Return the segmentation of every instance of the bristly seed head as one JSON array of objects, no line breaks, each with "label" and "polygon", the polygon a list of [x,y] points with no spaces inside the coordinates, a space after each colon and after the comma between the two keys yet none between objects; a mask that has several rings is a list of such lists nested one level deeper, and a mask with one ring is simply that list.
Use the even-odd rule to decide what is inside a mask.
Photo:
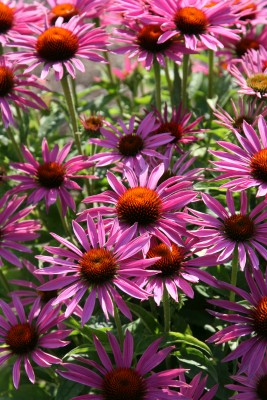
[{"label": "bristly seed head", "polygon": [[252,238],[254,234],[255,229],[254,222],[246,215],[238,214],[240,215],[233,215],[227,218],[224,222],[224,227],[223,229],[226,237],[231,240],[239,242],[243,242]]},{"label": "bristly seed head", "polygon": [[118,267],[117,262],[112,252],[102,248],[93,248],[85,253],[79,261],[80,269],[80,273],[83,279],[90,285],[97,285],[103,284],[110,281],[115,277]]},{"label": "bristly seed head", "polygon": [[0,34],[5,34],[11,29],[13,25],[14,15],[14,9],[11,8],[2,2],[0,2]]},{"label": "bristly seed head", "polygon": [[103,400],[144,400],[146,393],[146,385],[145,381],[142,376],[140,376],[138,372],[133,369],[129,368],[125,368],[117,368],[110,371],[104,376],[103,383]]},{"label": "bristly seed head", "polygon": [[267,74],[261,73],[257,73],[259,74],[255,74],[247,78],[246,82],[248,86],[256,92],[258,92],[263,95],[267,93]]},{"label": "bristly seed head", "polygon": [[184,7],[176,11],[174,18],[174,22],[178,30],[183,34],[192,35],[203,34],[206,32],[209,22],[207,17],[203,11],[195,7]]},{"label": "bristly seed head", "polygon": [[166,133],[170,132],[173,137],[173,139],[171,143],[177,142],[182,139],[183,133],[183,128],[181,124],[175,122],[169,121],[171,122],[163,122],[156,131],[153,132],[153,134],[157,134]]},{"label": "bristly seed head", "polygon": [[161,215],[162,209],[162,203],[160,198],[157,193],[153,190],[145,187],[137,187],[129,189],[121,195],[118,201],[117,206],[117,212],[119,220],[128,224],[132,225],[136,222],[142,226],[147,226],[156,222],[157,222]]},{"label": "bristly seed head", "polygon": [[266,400],[267,398],[267,375],[263,375],[258,379],[256,387],[256,393],[259,399],[260,400]]},{"label": "bristly seed head", "polygon": [[173,41],[173,39],[168,40],[163,43],[158,43],[158,40],[163,33],[165,32],[161,30],[160,25],[154,25],[150,24],[152,25],[147,25],[143,27],[139,33],[137,35],[137,44],[143,49],[150,52],[154,53],[163,52],[168,49],[171,45]]},{"label": "bristly seed head", "polygon": [[65,61],[73,57],[76,53],[78,51],[79,45],[78,37],[73,33],[67,29],[60,27],[51,27],[46,30],[38,37],[36,45],[36,50],[38,54],[44,61],[51,62],[56,62]]},{"label": "bristly seed head", "polygon": [[177,244],[172,244],[170,249],[166,244],[162,243],[161,244],[153,246],[148,250],[147,256],[148,258],[161,257],[161,259],[159,260],[150,268],[161,271],[161,275],[165,277],[170,277],[178,274],[181,268],[182,264],[184,260],[185,253],[183,248],[176,245]]},{"label": "bristly seed head", "polygon": [[14,87],[15,83],[14,79],[14,75],[11,69],[5,66],[0,66],[0,97],[4,97],[11,93]]},{"label": "bristly seed head", "polygon": [[62,3],[64,4],[59,4],[52,8],[51,12],[53,15],[50,22],[52,26],[53,25],[54,25],[58,17],[62,17],[63,18],[65,23],[69,21],[73,16],[79,15],[79,11],[73,4],[67,3]]},{"label": "bristly seed head", "polygon": [[267,296],[264,296],[259,302],[257,306],[252,310],[251,315],[252,317],[254,330],[256,333],[258,335],[265,340],[267,339]]},{"label": "bristly seed head", "polygon": [[250,162],[251,174],[253,178],[261,181],[265,183],[267,182],[267,149],[263,149],[253,155]]},{"label": "bristly seed head", "polygon": [[21,355],[32,352],[36,347],[38,342],[39,336],[36,330],[36,328],[28,323],[19,323],[19,324],[12,326],[8,332],[5,340],[7,345],[9,345],[11,351],[15,354]]},{"label": "bristly seed head", "polygon": [[133,157],[140,153],[140,152],[144,147],[144,142],[141,136],[133,134],[128,134],[120,138],[118,145],[119,152],[124,156],[129,157]]},{"label": "bristly seed head", "polygon": [[59,188],[62,184],[64,181],[65,176],[66,172],[65,168],[60,164],[56,162],[47,162],[43,164],[42,164],[37,168],[36,179],[40,186],[50,189],[55,188]]}]

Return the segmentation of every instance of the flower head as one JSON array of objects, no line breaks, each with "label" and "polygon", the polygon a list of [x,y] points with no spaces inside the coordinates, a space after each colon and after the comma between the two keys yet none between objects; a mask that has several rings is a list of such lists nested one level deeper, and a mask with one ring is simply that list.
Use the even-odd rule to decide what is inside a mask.
[{"label": "flower head", "polygon": [[14,295],[13,302],[16,312],[15,314],[10,306],[2,300],[0,300],[0,306],[5,317],[0,316],[1,326],[1,333],[0,331],[1,344],[5,345],[1,348],[0,365],[13,356],[15,356],[16,360],[13,367],[13,381],[15,388],[18,388],[20,380],[20,373],[21,363],[24,364],[25,371],[30,381],[33,383],[35,382],[35,375],[30,360],[31,358],[38,366],[45,367],[49,367],[53,364],[62,362],[59,358],[55,356],[43,351],[42,348],[58,348],[66,345],[70,342],[63,341],[70,332],[69,330],[60,330],[57,328],[56,332],[51,332],[51,328],[62,321],[62,316],[58,316],[59,308],[52,308],[51,303],[47,303],[37,317],[35,317],[36,313],[35,307],[32,308],[27,318],[22,304],[18,298]]},{"label": "flower head", "polygon": [[142,19],[146,21],[150,20],[160,23],[164,32],[159,38],[158,43],[161,44],[178,35],[184,39],[185,45],[188,49],[196,50],[199,43],[206,48],[217,50],[218,47],[224,47],[219,38],[220,37],[238,38],[238,36],[234,31],[227,28],[226,25],[232,24],[236,21],[236,17],[232,13],[231,8],[227,2],[221,2],[209,8],[206,0],[200,0],[192,4],[192,0],[180,0],[176,1],[168,0],[152,0],[151,5],[152,11],[157,15],[146,16]]},{"label": "flower head", "polygon": [[110,217],[114,216],[118,217],[120,226],[124,229],[137,223],[140,234],[149,233],[156,236],[165,243],[170,246],[170,240],[182,244],[181,235],[189,236],[185,228],[188,215],[180,210],[191,201],[195,201],[197,194],[191,188],[192,183],[188,181],[181,181],[179,176],[170,178],[158,185],[158,181],[164,173],[164,165],[160,164],[150,172],[147,167],[138,177],[131,168],[125,168],[125,175],[130,187],[126,188],[111,172],[107,172],[107,178],[109,183],[113,190],[109,190],[101,194],[87,197],[84,201],[85,203],[98,202],[106,202],[113,205],[112,207],[100,206],[83,211],[80,215],[77,220],[81,221],[86,219],[87,214],[96,217],[100,214]]},{"label": "flower head", "polygon": [[69,363],[65,363],[62,365],[67,371],[58,370],[58,373],[65,378],[99,390],[98,394],[91,394],[75,397],[76,400],[80,398],[87,400],[93,397],[97,400],[122,400],[126,399],[131,400],[150,400],[172,398],[178,398],[182,400],[187,400],[187,398],[178,392],[176,388],[187,386],[187,384],[176,379],[174,379],[186,370],[180,368],[156,372],[151,371],[156,367],[165,359],[172,350],[171,346],[158,351],[161,339],[154,341],[145,351],[135,366],[133,366],[134,346],[132,335],[127,330],[125,338],[122,353],[114,334],[108,333],[109,342],[115,359],[115,365],[113,365],[105,349],[97,337],[94,337],[94,344],[101,364],[81,357],[76,360],[80,362],[85,366]]},{"label": "flower head", "polygon": [[260,366],[256,374],[252,376],[248,374],[238,375],[230,377],[237,382],[235,383],[226,385],[227,388],[235,392],[235,394],[229,399],[233,400],[237,400],[241,398],[241,397],[248,400],[265,400],[267,396],[267,358],[266,355]]},{"label": "flower head", "polygon": [[12,167],[20,171],[24,171],[24,174],[10,175],[8,179],[13,179],[22,182],[11,190],[15,193],[23,192],[30,189],[32,191],[27,200],[28,204],[35,204],[45,197],[47,211],[52,204],[56,202],[58,196],[62,206],[63,215],[65,215],[68,207],[75,211],[75,203],[72,196],[68,191],[70,189],[81,190],[81,188],[77,183],[73,181],[73,178],[95,178],[94,176],[82,175],[77,175],[76,173],[92,165],[87,156],[78,156],[71,158],[65,162],[64,161],[71,149],[72,142],[67,143],[60,151],[58,145],[55,145],[52,150],[49,150],[47,141],[43,138],[42,149],[43,162],[39,163],[33,156],[26,146],[22,146],[22,151],[27,163],[11,163]]},{"label": "flower head", "polygon": [[222,141],[219,141],[218,144],[228,151],[211,151],[209,152],[221,160],[219,161],[212,161],[215,166],[215,171],[218,171],[222,174],[216,179],[231,179],[231,181],[222,185],[222,187],[230,188],[235,191],[241,191],[251,187],[258,187],[257,196],[263,196],[267,194],[267,126],[263,116],[259,116],[258,122],[259,136],[252,126],[245,121],[243,123],[243,134],[241,135],[236,130],[235,134],[240,146],[235,144]]},{"label": "flower head", "polygon": [[38,78],[34,76],[21,71],[20,70],[26,68],[23,65],[8,61],[5,55],[0,58],[0,109],[4,125],[6,128],[11,124],[16,125],[10,104],[14,104],[25,111],[27,111],[28,107],[37,109],[48,108],[42,99],[29,88],[35,88],[43,90],[47,90],[48,89],[38,82]]},{"label": "flower head", "polygon": [[188,53],[192,53],[192,50],[187,49],[178,35],[171,38],[162,43],[158,43],[158,40],[164,32],[161,28],[159,24],[143,24],[134,20],[125,20],[123,28],[115,31],[113,40],[117,43],[120,42],[126,43],[126,46],[115,48],[114,52],[118,54],[127,54],[129,58],[137,56],[137,60],[144,63],[146,69],[150,70],[154,62],[158,62],[163,67],[165,67],[165,57],[170,59],[179,64],[182,62],[182,54]]},{"label": "flower head", "polygon": [[191,258],[191,257],[194,252],[194,245],[195,239],[187,239],[182,247],[173,242],[170,247],[153,237],[151,241],[150,247],[146,255],[147,259],[156,257],[160,257],[151,268],[159,272],[156,276],[140,278],[136,281],[138,285],[145,288],[149,293],[153,293],[155,302],[159,305],[162,300],[164,288],[166,286],[167,291],[174,301],[178,302],[178,289],[190,298],[194,298],[194,292],[190,284],[191,283],[197,283],[199,279],[207,283],[212,286],[216,286],[215,279],[206,272],[194,267],[207,266],[212,266],[216,265],[216,260],[214,256]]},{"label": "flower head", "polygon": [[64,22],[68,22],[73,16],[82,16],[82,19],[89,18],[95,18],[99,16],[99,11],[103,6],[103,2],[100,0],[46,0],[50,8],[49,13],[49,21],[51,25],[54,25],[58,17],[63,17]]},{"label": "flower head", "polygon": [[29,253],[31,250],[20,243],[33,240],[39,236],[35,231],[41,228],[40,222],[36,220],[23,219],[30,214],[33,209],[31,206],[17,211],[22,204],[26,197],[27,196],[20,197],[14,196],[9,200],[9,193],[8,193],[2,197],[0,201],[0,265],[3,265],[2,258],[14,265],[18,267],[22,267],[22,264],[18,256],[14,254],[11,250],[25,252]]},{"label": "flower head", "polygon": [[231,192],[227,190],[226,198],[229,211],[225,209],[219,201],[207,194],[202,194],[203,201],[208,208],[216,214],[217,218],[209,214],[205,214],[195,210],[190,211],[199,218],[193,222],[204,227],[194,233],[200,239],[196,244],[197,249],[203,248],[207,249],[205,255],[217,255],[217,263],[223,263],[228,261],[233,258],[234,251],[237,250],[241,271],[245,268],[248,256],[254,268],[259,268],[259,261],[257,252],[267,260],[267,252],[265,248],[267,244],[266,236],[267,224],[265,220],[267,216],[265,201],[261,202],[249,213],[248,210],[248,201],[246,192],[241,192],[240,205],[240,212],[236,212],[233,196]]},{"label": "flower head", "polygon": [[203,117],[196,118],[193,122],[189,122],[192,117],[192,112],[187,113],[187,112],[183,110],[181,102],[180,105],[176,109],[172,109],[171,117],[168,116],[167,104],[165,104],[164,110],[162,114],[159,110],[155,109],[154,111],[156,118],[160,125],[153,133],[156,137],[163,132],[169,132],[172,138],[171,145],[176,147],[177,149],[181,151],[181,145],[185,144],[189,144],[200,139],[196,136],[196,133],[200,133],[206,130],[198,128],[196,130],[195,127],[202,121]]},{"label": "flower head", "polygon": [[260,24],[265,24],[267,15],[266,4],[267,4],[266,0],[256,0],[252,1],[244,0],[234,0],[232,1],[234,11],[238,18],[238,24],[245,26],[247,25],[256,26]]},{"label": "flower head", "polygon": [[87,234],[77,222],[73,220],[73,228],[77,241],[82,245],[82,250],[57,234],[51,235],[68,249],[45,246],[46,251],[58,257],[44,256],[37,256],[43,261],[51,263],[51,267],[38,270],[35,274],[56,274],[60,276],[42,285],[39,289],[43,291],[63,289],[53,304],[59,304],[72,297],[72,301],[68,304],[65,315],[69,316],[83,297],[90,291],[85,303],[82,316],[82,324],[88,321],[93,312],[97,295],[106,319],[110,315],[114,316],[114,309],[113,300],[126,318],[131,318],[131,313],[116,288],[133,297],[140,299],[148,299],[148,294],[131,281],[130,277],[146,276],[156,272],[147,271],[143,268],[152,265],[156,260],[143,260],[138,254],[150,240],[147,234],[133,240],[137,228],[136,224],[122,233],[119,231],[117,221],[114,221],[109,235],[100,217],[96,226],[88,214],[87,219]]},{"label": "flower head", "polygon": [[254,268],[252,274],[247,268],[245,271],[245,277],[250,289],[249,293],[244,290],[223,282],[219,283],[221,287],[232,291],[246,300],[246,304],[234,302],[226,300],[208,300],[211,304],[231,311],[231,313],[222,313],[215,311],[210,311],[211,314],[231,324],[217,332],[208,339],[208,342],[216,342],[217,345],[249,335],[249,338],[242,340],[240,344],[228,355],[223,359],[224,363],[241,357],[240,367],[238,371],[238,375],[246,371],[251,378],[257,373],[266,354],[267,328],[267,316],[266,312],[267,306],[267,294],[266,273],[264,277],[261,271]]},{"label": "flower head", "polygon": [[11,46],[25,48],[27,51],[20,51],[10,55],[10,59],[18,59],[20,63],[31,64],[25,71],[28,72],[39,66],[43,65],[41,75],[41,79],[45,79],[51,68],[54,69],[56,80],[62,80],[65,69],[75,80],[75,68],[84,73],[85,68],[80,59],[81,58],[97,62],[105,62],[104,58],[96,53],[99,51],[103,51],[106,44],[106,33],[100,28],[93,28],[94,24],[80,24],[80,16],[73,16],[68,23],[64,23],[64,19],[60,17],[55,21],[55,26],[48,26],[44,29],[37,26],[32,27],[32,35],[17,36]]},{"label": "flower head", "polygon": [[135,116],[131,117],[127,128],[123,121],[119,120],[120,129],[111,124],[105,123],[109,129],[103,128],[99,129],[104,138],[105,139],[94,138],[89,140],[89,142],[112,150],[110,152],[98,153],[91,157],[90,160],[96,162],[98,166],[105,166],[120,161],[125,165],[134,169],[138,175],[146,166],[146,162],[152,156],[162,160],[164,156],[155,150],[162,145],[169,143],[172,139],[169,133],[164,133],[164,131],[156,137],[151,134],[158,126],[158,124],[151,111],[136,127],[135,120]]}]

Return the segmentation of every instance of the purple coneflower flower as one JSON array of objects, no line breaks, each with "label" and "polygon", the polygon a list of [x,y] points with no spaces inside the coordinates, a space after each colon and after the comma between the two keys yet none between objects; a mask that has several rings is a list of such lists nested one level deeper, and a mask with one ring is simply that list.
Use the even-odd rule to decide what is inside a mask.
[{"label": "purple coneflower flower", "polygon": [[0,44],[4,46],[18,34],[30,34],[30,29],[28,25],[41,22],[43,20],[43,16],[38,7],[37,3],[33,4],[26,4],[22,1],[6,0],[2,0],[0,3]]},{"label": "purple coneflower flower", "polygon": [[266,272],[264,277],[261,271],[254,268],[252,274],[247,268],[245,271],[245,277],[250,289],[249,294],[244,290],[223,282],[219,283],[222,288],[231,290],[248,302],[247,305],[225,300],[209,300],[210,303],[216,306],[224,308],[232,312],[223,313],[212,311],[209,312],[224,321],[231,323],[231,325],[218,331],[208,339],[208,342],[216,342],[216,344],[220,344],[250,335],[248,339],[243,341],[228,355],[222,361],[227,362],[242,357],[238,374],[239,375],[243,372],[247,372],[250,377],[256,374],[261,365],[263,359],[266,353],[267,335],[267,295]]},{"label": "purple coneflower flower", "polygon": [[[213,400],[218,388],[218,385],[213,386],[212,388],[206,391],[205,390],[207,380],[208,376],[206,375],[202,380],[202,373],[199,373],[192,379],[190,383],[190,387],[182,387],[180,391],[188,400]],[[185,374],[183,373],[179,376],[179,380],[186,383]]]},{"label": "purple coneflower flower", "polygon": [[[28,107],[37,109],[48,108],[42,99],[29,88],[37,88],[42,90],[46,90],[48,89],[38,82],[38,78],[34,76],[21,71],[20,70],[26,68],[23,65],[8,61],[7,56],[0,56],[0,109],[4,125],[6,128],[11,124],[16,125],[10,105],[10,103],[13,103],[17,106],[27,112]],[[0,10],[1,8],[1,2],[0,4]]]},{"label": "purple coneflower flower", "polygon": [[22,35],[16,37],[11,46],[16,47],[25,48],[27,51],[21,51],[8,55],[11,59],[18,59],[20,63],[31,64],[26,70],[27,72],[31,71],[37,67],[43,65],[41,75],[41,79],[45,79],[50,71],[50,68],[54,69],[56,80],[62,80],[65,69],[75,80],[75,68],[84,73],[85,68],[80,59],[81,58],[97,62],[105,62],[104,58],[96,53],[99,51],[103,51],[106,44],[106,33],[100,28],[93,29],[94,24],[81,24],[80,16],[73,16],[68,23],[63,23],[64,19],[60,17],[55,21],[55,26],[50,27],[46,25],[45,30],[37,25],[31,26],[32,30],[32,35]]},{"label": "purple coneflower flower", "polygon": [[171,117],[168,117],[168,112],[167,105],[166,103],[162,115],[159,110],[154,110],[155,115],[160,125],[153,133],[157,139],[159,134],[166,132],[170,132],[172,139],[170,145],[174,146],[176,149],[181,151],[181,145],[185,144],[189,144],[200,139],[195,135],[198,133],[205,132],[205,129],[195,128],[201,121],[204,118],[202,117],[195,118],[193,122],[189,122],[192,117],[192,112],[187,113],[187,112],[183,110],[181,102],[177,108],[172,110]]},{"label": "purple coneflower flower", "polygon": [[[70,363],[63,363],[62,366],[66,368],[66,371],[58,370],[58,373],[65,378],[85,385],[97,390],[97,394],[91,394],[79,396],[71,400],[120,400],[124,399],[133,400],[151,400],[173,398],[178,398],[182,400],[187,400],[189,399],[177,391],[169,388],[177,388],[187,386],[187,384],[176,379],[174,379],[186,370],[179,368],[157,372],[153,372],[152,369],[158,366],[169,354],[174,348],[170,346],[158,351],[158,348],[162,339],[158,339],[151,344],[145,351],[135,366],[132,366],[134,354],[134,345],[132,336],[127,330],[122,353],[118,343],[114,335],[108,332],[108,338],[114,357],[115,365],[113,365],[105,349],[97,337],[94,337],[94,342],[101,364],[81,357],[76,359],[85,365],[83,366]],[[96,371],[92,370],[92,366]]]},{"label": "purple coneflower flower", "polygon": [[18,388],[20,380],[20,373],[21,363],[23,362],[26,374],[31,382],[35,383],[35,375],[30,360],[31,359],[38,365],[42,367],[49,367],[53,364],[62,362],[59,358],[43,351],[41,347],[53,349],[66,346],[69,342],[63,340],[71,331],[58,329],[54,332],[50,332],[52,328],[62,321],[63,315],[58,315],[59,308],[52,308],[51,303],[47,303],[39,314],[35,319],[36,311],[35,307],[32,308],[27,318],[22,304],[18,298],[14,295],[13,300],[13,304],[16,311],[16,315],[12,310],[10,306],[2,300],[0,300],[0,306],[6,318],[0,317],[1,326],[0,335],[0,340],[1,344],[0,353],[0,365],[13,356],[17,357],[13,367],[13,381],[15,388]]},{"label": "purple coneflower flower", "polygon": [[110,172],[107,173],[107,179],[113,191],[109,190],[97,195],[90,196],[84,199],[84,203],[100,202],[112,204],[112,207],[103,206],[91,208],[86,210],[81,213],[77,220],[81,221],[85,220],[87,214],[97,218],[98,214],[110,217],[117,216],[121,227],[124,229],[137,223],[140,234],[147,233],[157,236],[163,242],[169,246],[171,245],[170,240],[182,244],[181,235],[190,236],[185,228],[188,214],[179,211],[191,201],[196,199],[197,193],[192,190],[192,182],[188,181],[181,181],[179,176],[170,178],[158,185],[158,181],[164,173],[165,169],[162,163],[149,172],[147,167],[138,177],[131,168],[125,168],[125,175],[130,187],[128,189]]},{"label": "purple coneflower flower", "polygon": [[27,196],[20,197],[14,196],[10,199],[8,193],[2,197],[0,201],[0,210],[1,208],[0,217],[0,265],[3,265],[2,258],[21,269],[22,264],[19,258],[12,252],[9,250],[13,250],[30,253],[30,249],[20,243],[21,242],[30,241],[35,239],[39,236],[35,231],[41,228],[40,222],[37,220],[22,219],[29,215],[33,209],[33,207],[28,207],[21,210],[17,211]]},{"label": "purple coneflower flower", "polygon": [[252,1],[242,0],[234,0],[233,3],[234,10],[238,17],[238,24],[245,25],[253,26],[257,26],[261,24],[265,24],[267,15],[266,4],[267,6],[267,0],[256,0]]},{"label": "purple coneflower flower", "polygon": [[259,261],[257,252],[267,260],[267,252],[266,248],[267,242],[266,236],[267,228],[267,222],[263,222],[267,219],[266,202],[264,201],[259,204],[248,214],[248,201],[246,192],[241,192],[240,205],[240,212],[236,213],[233,196],[231,192],[227,190],[226,199],[229,212],[224,208],[220,202],[208,194],[202,194],[202,198],[207,208],[216,214],[217,218],[209,214],[207,214],[191,209],[190,211],[199,218],[193,222],[203,227],[194,234],[200,239],[196,244],[196,249],[207,248],[205,255],[214,255],[217,259],[217,263],[224,263],[232,259],[236,249],[237,252],[241,270],[244,270],[247,260],[247,253],[254,268],[259,268]]},{"label": "purple coneflower flower", "polygon": [[151,267],[155,270],[159,272],[156,276],[141,278],[137,279],[136,281],[139,286],[144,287],[149,293],[153,293],[155,302],[159,305],[162,300],[164,288],[166,286],[167,291],[174,301],[178,302],[178,293],[177,288],[186,295],[192,299],[194,296],[194,292],[190,284],[191,283],[197,283],[199,279],[212,286],[216,286],[215,279],[206,272],[194,267],[211,266],[216,265],[216,257],[212,256],[194,258],[190,259],[190,258],[194,252],[194,245],[195,239],[187,239],[183,246],[183,247],[173,243],[169,246],[160,242],[156,238],[152,237],[150,247],[146,255],[147,259],[158,257],[162,257]]},{"label": "purple coneflower flower", "polygon": [[86,18],[95,18],[99,16],[99,9],[103,7],[103,2],[100,0],[46,0],[46,2],[50,8],[49,17],[49,21],[51,25],[54,25],[58,17],[63,17],[64,22],[68,22],[72,17],[78,15],[82,16],[82,21]]},{"label": "purple coneflower flower", "polygon": [[[267,98],[267,70],[263,67],[259,52],[257,52],[257,58],[255,61],[255,55],[253,51],[249,50],[242,58],[241,64],[242,68],[237,68],[234,64],[228,71],[234,76],[236,84],[241,87],[239,88],[238,93],[255,96],[258,98]],[[246,79],[244,76],[245,73]]]},{"label": "purple coneflower flower", "polygon": [[123,20],[124,25],[122,29],[115,29],[113,41],[117,44],[119,41],[127,44],[126,46],[120,47],[113,50],[116,54],[127,54],[129,58],[137,56],[137,60],[144,63],[146,69],[150,70],[153,65],[153,63],[157,61],[162,67],[166,67],[165,57],[166,57],[174,61],[175,63],[180,64],[182,60],[182,55],[186,53],[188,54],[192,53],[192,50],[187,49],[184,45],[181,38],[177,36],[171,38],[162,43],[158,43],[159,37],[164,33],[159,24],[143,24],[136,20]]},{"label": "purple coneflower flower", "polygon": [[146,16],[142,19],[147,22],[151,20],[159,23],[164,31],[157,43],[161,44],[180,34],[184,39],[186,47],[195,51],[199,43],[206,48],[217,50],[218,47],[224,47],[219,37],[239,38],[235,30],[226,28],[225,25],[231,25],[236,21],[236,17],[232,13],[228,3],[223,2],[209,7],[206,0],[200,0],[192,2],[192,0],[180,0],[176,1],[168,0],[151,0],[151,7],[156,16]]},{"label": "purple coneflower flower", "polygon": [[89,178],[94,179],[94,176],[84,175],[76,175],[76,173],[84,169],[92,166],[92,163],[87,156],[77,156],[72,158],[65,162],[64,161],[71,149],[72,142],[67,143],[60,151],[57,144],[50,150],[49,150],[47,141],[44,137],[42,144],[42,151],[43,163],[39,163],[33,156],[26,146],[22,145],[22,152],[27,163],[11,163],[11,166],[19,171],[23,171],[25,175],[12,175],[7,178],[22,182],[11,190],[14,193],[24,192],[33,189],[32,193],[28,196],[27,200],[28,204],[32,203],[35,204],[45,197],[47,211],[52,204],[56,202],[58,196],[62,206],[64,216],[69,206],[74,211],[76,206],[73,198],[68,190],[72,189],[81,191],[81,187],[72,179],[76,178]]},{"label": "purple coneflower flower", "polygon": [[172,139],[169,133],[162,133],[156,136],[150,134],[159,126],[151,111],[136,127],[135,122],[135,116],[131,117],[128,128],[121,119],[119,121],[120,129],[111,124],[105,123],[111,129],[101,128],[100,131],[104,138],[104,139],[93,138],[88,141],[103,147],[110,148],[111,152],[98,153],[91,157],[90,158],[91,161],[97,162],[97,166],[104,166],[121,161],[127,166],[135,170],[138,175],[146,166],[146,160],[150,157],[155,157],[159,159],[164,159],[163,155],[155,150],[160,146],[169,143]]},{"label": "purple coneflower flower", "polygon": [[241,135],[237,132],[235,132],[236,137],[241,146],[241,147],[235,144],[222,141],[218,141],[218,143],[229,152],[221,151],[211,151],[209,152],[222,160],[219,161],[212,161],[215,166],[215,170],[220,172],[222,174],[216,179],[232,179],[231,181],[222,185],[222,187],[229,188],[234,191],[240,191],[245,190],[251,187],[258,187],[257,196],[263,196],[267,194],[267,126],[263,116],[259,116],[258,122],[259,136],[256,132],[245,120],[243,123],[243,134]]},{"label": "purple coneflower flower", "polygon": [[248,375],[250,374],[232,376],[231,378],[238,383],[225,385],[227,388],[235,392],[237,392],[229,399],[234,400],[265,400],[267,397],[267,358],[266,355],[260,366],[256,374],[252,376]]},{"label": "purple coneflower flower", "polygon": [[143,269],[153,264],[157,259],[143,260],[138,254],[149,241],[149,235],[144,235],[133,239],[137,229],[136,224],[126,230],[122,233],[118,228],[117,220],[114,221],[108,236],[102,220],[99,216],[97,227],[87,214],[87,234],[77,222],[73,220],[73,229],[78,242],[82,245],[82,250],[67,240],[55,234],[51,235],[68,249],[45,246],[45,250],[57,257],[45,256],[37,256],[40,260],[50,262],[53,266],[36,271],[36,274],[56,274],[61,276],[42,285],[39,290],[48,291],[66,288],[59,295],[53,304],[59,304],[73,296],[72,300],[68,305],[65,312],[66,318],[70,315],[83,297],[90,291],[85,303],[82,316],[82,324],[86,323],[92,315],[97,296],[106,318],[109,319],[109,314],[114,316],[114,302],[125,316],[131,320],[131,314],[126,304],[115,288],[118,288],[132,297],[144,300],[148,298],[148,293],[141,289],[129,279],[130,277],[149,276],[156,273]]},{"label": "purple coneflower flower", "polygon": [[234,132],[238,131],[241,135],[243,131],[242,128],[244,120],[254,128],[258,124],[259,114],[265,117],[267,114],[267,108],[263,102],[258,103],[258,99],[254,97],[253,101],[248,100],[240,97],[238,100],[238,104],[237,107],[231,98],[231,102],[234,116],[232,116],[226,111],[217,105],[217,109],[213,109],[214,116],[218,118],[215,122],[229,129]]}]

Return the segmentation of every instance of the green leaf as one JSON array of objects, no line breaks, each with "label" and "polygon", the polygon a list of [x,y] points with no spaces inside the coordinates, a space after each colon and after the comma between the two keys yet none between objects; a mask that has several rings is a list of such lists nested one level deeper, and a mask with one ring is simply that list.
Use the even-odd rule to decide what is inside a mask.
[{"label": "green leaf", "polygon": [[58,389],[55,399],[56,400],[68,400],[78,395],[83,391],[84,387],[84,386],[78,383],[66,380],[67,379],[64,379],[59,386]]},{"label": "green leaf", "polygon": [[181,343],[196,347],[201,349],[207,353],[212,357],[212,353],[209,347],[203,342],[191,335],[181,333],[177,332],[169,332],[168,336],[167,337],[167,342],[168,344],[175,343]]},{"label": "green leaf", "polygon": [[45,391],[36,385],[28,384],[24,384],[26,385],[20,385],[19,389],[17,391],[16,389],[12,390],[8,393],[9,395],[12,400],[27,400],[31,399],[46,400],[52,400],[52,396],[51,396]]},{"label": "green leaf", "polygon": [[152,313],[147,311],[142,307],[138,305],[127,302],[127,304],[129,308],[135,315],[139,317],[149,332],[154,333],[159,333],[160,331],[160,326],[158,320],[151,314]]}]

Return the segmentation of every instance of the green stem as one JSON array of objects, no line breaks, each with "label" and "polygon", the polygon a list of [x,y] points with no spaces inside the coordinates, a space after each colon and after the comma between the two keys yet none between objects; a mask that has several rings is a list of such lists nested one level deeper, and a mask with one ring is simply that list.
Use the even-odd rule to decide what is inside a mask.
[{"label": "green stem", "polygon": [[161,112],[161,82],[160,67],[159,62],[158,64],[157,60],[154,60],[153,69],[154,69],[155,83],[155,95],[156,107],[159,112]]},{"label": "green stem", "polygon": [[[107,52],[104,52],[104,58],[105,58],[107,62],[106,67],[107,74],[109,79],[112,84],[115,84],[114,76],[113,75],[110,62],[109,57]],[[116,96],[116,101],[119,108],[121,114],[123,114],[123,109],[120,101],[119,94],[119,89],[118,92],[118,96]]]},{"label": "green stem", "polygon": [[214,82],[213,84],[214,70],[213,72],[214,66],[214,54],[213,50],[208,50],[209,69],[208,82],[208,98],[213,98],[213,88]]},{"label": "green stem", "polygon": [[165,60],[166,65],[165,70],[165,75],[167,83],[170,96],[172,108],[174,105],[174,100],[173,89],[173,85],[170,77],[168,64],[168,60]]},{"label": "green stem", "polygon": [[79,154],[82,155],[83,153],[81,146],[80,139],[80,135],[78,130],[77,115],[75,107],[73,95],[72,95],[68,79],[68,75],[64,73],[63,79],[62,77],[61,83],[64,94],[69,112],[73,133],[74,138]]},{"label": "green stem", "polygon": [[178,66],[175,62],[174,64],[174,82],[173,99],[174,105],[178,107],[181,102],[181,78],[179,74]]},{"label": "green stem", "polygon": [[0,271],[0,279],[1,285],[5,290],[6,294],[9,295],[10,291],[9,283],[8,282],[1,268]]},{"label": "green stem", "polygon": [[[238,267],[238,251],[237,246],[234,251],[234,253],[232,261],[232,265],[231,280],[231,284],[234,286],[236,286],[237,281]],[[233,302],[235,301],[235,294],[232,290],[230,293],[229,300]]]},{"label": "green stem", "polygon": [[182,106],[184,110],[187,108],[187,83],[188,77],[189,59],[189,54],[184,54],[183,59],[182,68],[183,66],[183,70],[182,89]]},{"label": "green stem", "polygon": [[9,126],[8,128],[6,128],[7,133],[10,140],[11,141],[15,151],[17,154],[17,158],[18,156],[19,161],[24,162],[24,160],[22,152],[19,145],[18,144],[14,136],[13,131]]},{"label": "green stem", "polygon": [[67,236],[70,236],[68,237],[72,238],[72,234],[70,230],[69,226],[67,222],[66,217],[63,216],[62,207],[61,203],[58,197],[56,202],[58,210],[62,224],[63,227]]},{"label": "green stem", "polygon": [[170,304],[169,295],[165,285],[164,284],[163,301],[164,319],[164,333],[167,334],[169,333],[170,329]]},{"label": "green stem", "polygon": [[118,311],[117,306],[114,301],[113,303],[114,309],[114,318],[118,334],[119,344],[120,342],[121,350],[123,347],[124,337],[122,327],[121,320]]}]

